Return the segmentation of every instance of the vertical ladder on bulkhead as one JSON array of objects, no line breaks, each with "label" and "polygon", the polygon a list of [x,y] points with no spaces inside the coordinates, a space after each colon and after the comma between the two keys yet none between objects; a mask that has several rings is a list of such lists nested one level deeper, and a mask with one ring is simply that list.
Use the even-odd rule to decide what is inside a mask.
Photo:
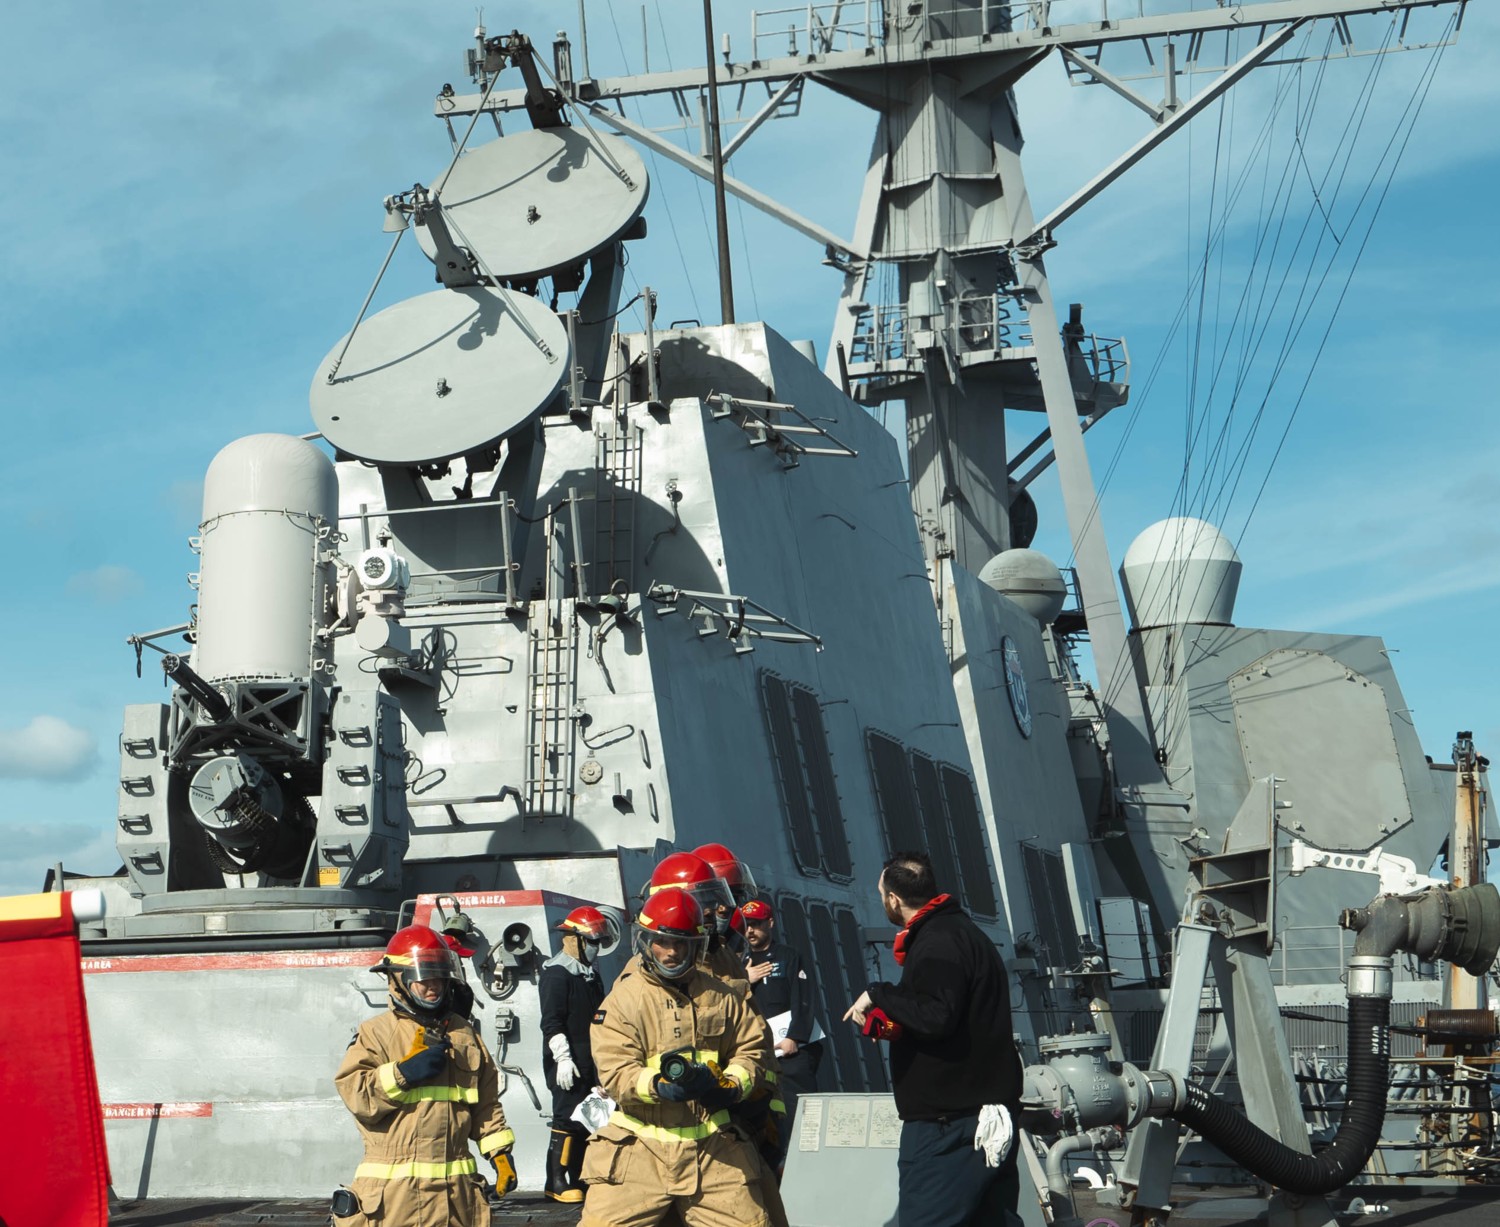
[{"label": "vertical ladder on bulkhead", "polygon": [[642,429],[621,416],[606,419],[596,434],[596,470],[595,522],[592,581],[600,596],[613,592],[628,593],[635,590],[634,572],[637,501],[642,485]]},{"label": "vertical ladder on bulkhead", "polygon": [[568,569],[558,547],[556,513],[549,510],[544,527],[546,546],[545,584],[542,617],[530,619],[528,671],[528,710],[525,796],[528,815],[568,817],[571,813],[575,727],[577,638],[574,605],[564,594]]}]

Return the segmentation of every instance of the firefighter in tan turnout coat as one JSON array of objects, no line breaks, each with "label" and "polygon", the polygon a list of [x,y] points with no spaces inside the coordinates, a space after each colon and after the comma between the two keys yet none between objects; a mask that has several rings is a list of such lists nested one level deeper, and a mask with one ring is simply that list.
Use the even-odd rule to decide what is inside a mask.
[{"label": "firefighter in tan turnout coat", "polygon": [[688,1227],[767,1227],[764,1170],[754,1150],[731,1122],[729,1111],[757,1081],[769,1056],[764,1025],[742,998],[696,965],[706,939],[702,909],[695,899],[676,887],[654,893],[644,904],[635,925],[635,953],[605,999],[591,1026],[591,1046],[601,1083],[619,1106],[588,1146],[582,1174],[587,1190],[580,1227],[655,1227],[674,1211]]},{"label": "firefighter in tan turnout coat", "polygon": [[358,1125],[364,1145],[364,1158],[348,1188],[335,1195],[334,1223],[341,1227],[377,1224],[383,1227],[475,1227],[490,1223],[490,1207],[469,1143],[496,1166],[496,1187],[502,1195],[515,1186],[510,1153],[514,1140],[499,1102],[497,1069],[489,1053],[466,1019],[448,1009],[452,983],[461,976],[454,954],[434,930],[418,924],[399,931],[388,945],[385,959],[374,969],[387,975],[390,985],[390,1009],[361,1025],[335,1076],[335,1085]]}]

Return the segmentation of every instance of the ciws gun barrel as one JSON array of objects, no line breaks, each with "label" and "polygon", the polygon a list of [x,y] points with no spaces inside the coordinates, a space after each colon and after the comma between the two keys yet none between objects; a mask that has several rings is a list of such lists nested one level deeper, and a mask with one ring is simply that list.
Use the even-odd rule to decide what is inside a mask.
[{"label": "ciws gun barrel", "polygon": [[1358,934],[1348,971],[1347,1094],[1341,1122],[1332,1142],[1315,1155],[1283,1145],[1205,1087],[1174,1070],[1146,1070],[1110,1059],[1111,1037],[1094,1033],[1045,1037],[1038,1042],[1046,1063],[1026,1068],[1021,1121],[1032,1134],[1057,1137],[1046,1157],[1049,1188],[1066,1208],[1072,1197],[1062,1162],[1064,1155],[1105,1143],[1111,1130],[1129,1129],[1150,1118],[1170,1118],[1188,1127],[1256,1176],[1287,1192],[1315,1196],[1342,1189],[1365,1167],[1380,1138],[1390,1077],[1389,1019],[1395,954],[1407,953],[1425,961],[1446,961],[1477,975],[1489,968],[1500,949],[1500,890],[1488,883],[1456,889],[1436,886],[1408,896],[1383,895],[1364,908],[1344,911],[1339,923]]},{"label": "ciws gun barrel", "polygon": [[226,721],[232,715],[232,709],[224,697],[190,667],[184,659],[173,654],[163,656],[162,664],[165,674],[195,700],[212,721],[219,723]]}]

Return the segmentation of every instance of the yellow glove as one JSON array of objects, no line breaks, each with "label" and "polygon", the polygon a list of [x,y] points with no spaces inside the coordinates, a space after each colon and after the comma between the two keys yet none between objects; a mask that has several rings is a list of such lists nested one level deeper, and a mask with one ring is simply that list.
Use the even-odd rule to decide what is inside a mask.
[{"label": "yellow glove", "polygon": [[515,1189],[517,1185],[517,1177],[510,1150],[506,1149],[498,1152],[491,1156],[491,1161],[495,1167],[496,1177],[495,1183],[497,1196],[503,1197]]}]

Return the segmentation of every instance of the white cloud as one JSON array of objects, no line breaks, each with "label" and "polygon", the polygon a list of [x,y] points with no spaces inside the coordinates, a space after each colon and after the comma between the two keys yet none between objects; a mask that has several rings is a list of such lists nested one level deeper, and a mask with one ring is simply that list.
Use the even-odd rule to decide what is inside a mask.
[{"label": "white cloud", "polygon": [[145,583],[141,576],[131,568],[115,564],[104,564],[93,569],[76,573],[66,581],[67,595],[87,598],[105,604],[115,604],[141,594],[145,589]]},{"label": "white cloud", "polygon": [[57,823],[0,821],[0,835],[7,853],[0,863],[0,896],[40,892],[48,871],[61,860],[68,871],[107,876],[113,873],[120,863],[110,827],[94,826],[79,822]]},{"label": "white cloud", "polygon": [[98,760],[97,746],[92,734],[57,717],[38,714],[22,729],[0,729],[0,778],[31,779],[51,781],[75,781],[92,772]]}]

